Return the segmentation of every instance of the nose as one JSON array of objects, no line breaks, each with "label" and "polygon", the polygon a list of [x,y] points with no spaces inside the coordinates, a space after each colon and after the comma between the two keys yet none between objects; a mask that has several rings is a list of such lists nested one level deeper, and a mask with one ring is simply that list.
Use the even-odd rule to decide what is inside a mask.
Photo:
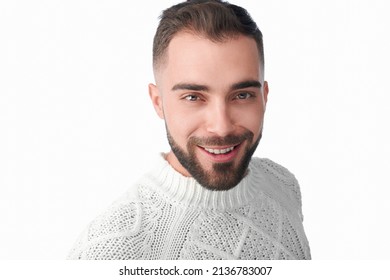
[{"label": "nose", "polygon": [[225,101],[220,101],[213,104],[209,106],[206,117],[206,126],[208,132],[215,135],[220,137],[224,137],[230,134],[234,131],[235,125],[234,127],[234,122],[232,117],[232,113],[228,105]]}]

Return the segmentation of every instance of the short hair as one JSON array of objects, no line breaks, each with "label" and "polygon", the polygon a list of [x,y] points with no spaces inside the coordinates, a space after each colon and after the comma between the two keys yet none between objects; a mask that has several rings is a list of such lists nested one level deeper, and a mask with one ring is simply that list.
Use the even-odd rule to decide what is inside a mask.
[{"label": "short hair", "polygon": [[225,40],[233,38],[241,34],[253,38],[257,45],[260,61],[260,65],[264,70],[264,54],[262,33],[246,9],[220,0],[190,0],[173,6],[163,11],[153,42],[153,65],[154,69],[158,68],[166,55],[167,48],[173,37],[180,31],[187,31],[204,36],[210,40],[216,42],[224,42]]}]

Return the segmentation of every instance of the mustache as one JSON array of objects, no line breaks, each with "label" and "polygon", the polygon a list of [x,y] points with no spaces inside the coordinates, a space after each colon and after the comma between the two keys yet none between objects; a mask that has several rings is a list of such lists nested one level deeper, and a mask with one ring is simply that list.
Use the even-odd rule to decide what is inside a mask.
[{"label": "mustache", "polygon": [[224,137],[198,137],[194,136],[190,137],[188,142],[188,146],[194,145],[201,146],[234,146],[248,139],[250,144],[251,143],[253,139],[254,135],[251,131],[247,131],[240,135],[228,135]]}]

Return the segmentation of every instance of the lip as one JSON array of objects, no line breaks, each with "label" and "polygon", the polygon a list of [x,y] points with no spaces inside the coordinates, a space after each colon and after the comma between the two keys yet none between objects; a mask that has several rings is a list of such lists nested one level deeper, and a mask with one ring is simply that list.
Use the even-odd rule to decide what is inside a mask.
[{"label": "lip", "polygon": [[232,147],[236,147],[240,145],[240,143],[238,144],[231,145],[221,146],[198,146],[202,148],[213,149],[224,149]]},{"label": "lip", "polygon": [[[226,163],[234,160],[236,157],[241,147],[242,143],[235,145],[220,146],[206,147],[198,146],[199,149],[203,155],[205,155],[208,160],[215,163]],[[231,148],[229,147],[234,147],[234,149],[230,152],[226,154],[212,154],[205,150],[205,148],[212,149],[222,149]]]}]

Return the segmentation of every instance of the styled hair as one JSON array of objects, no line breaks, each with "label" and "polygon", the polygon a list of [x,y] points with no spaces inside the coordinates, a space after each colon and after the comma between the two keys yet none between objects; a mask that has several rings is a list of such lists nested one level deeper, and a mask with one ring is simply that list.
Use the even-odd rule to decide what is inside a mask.
[{"label": "styled hair", "polygon": [[220,42],[243,35],[253,38],[256,42],[260,59],[260,64],[264,69],[264,55],[262,34],[257,25],[245,9],[222,0],[190,0],[173,6],[163,11],[153,42],[153,65],[154,69],[158,68],[165,58],[168,46],[173,37],[180,31],[186,31],[201,35],[214,42]]}]

